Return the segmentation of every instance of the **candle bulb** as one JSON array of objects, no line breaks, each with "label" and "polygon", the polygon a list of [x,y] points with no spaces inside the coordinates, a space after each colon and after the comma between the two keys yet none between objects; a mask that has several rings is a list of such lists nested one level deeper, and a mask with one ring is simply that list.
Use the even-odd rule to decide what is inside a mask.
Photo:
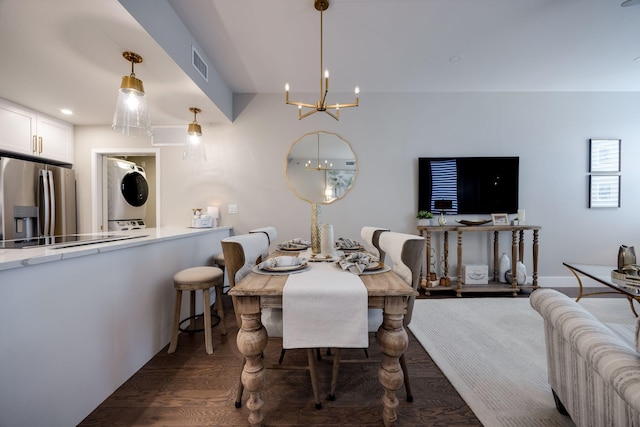
[{"label": "candle bulb", "polygon": [[328,91],[329,72],[328,70],[325,70],[325,75],[324,73],[325,79],[325,91]]},{"label": "candle bulb", "polygon": [[290,88],[289,84],[287,84],[289,83],[285,84],[285,91],[288,92]]}]

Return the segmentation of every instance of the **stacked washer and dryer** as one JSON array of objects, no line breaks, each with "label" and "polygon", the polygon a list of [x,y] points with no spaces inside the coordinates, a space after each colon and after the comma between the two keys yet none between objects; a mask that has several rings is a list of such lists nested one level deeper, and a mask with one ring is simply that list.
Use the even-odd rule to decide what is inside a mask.
[{"label": "stacked washer and dryer", "polygon": [[116,158],[107,158],[108,174],[108,231],[114,231],[140,229],[145,228],[146,204],[149,193],[149,188],[144,169],[136,163]]}]

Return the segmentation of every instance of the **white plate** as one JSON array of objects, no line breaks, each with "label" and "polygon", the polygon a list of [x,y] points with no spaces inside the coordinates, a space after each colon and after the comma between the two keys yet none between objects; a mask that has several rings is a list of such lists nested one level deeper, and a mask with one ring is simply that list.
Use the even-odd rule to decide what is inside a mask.
[{"label": "white plate", "polygon": [[291,266],[287,266],[265,267],[261,268],[266,271],[277,272],[284,272],[293,271],[304,268],[308,265],[305,263],[303,264],[295,265]]}]

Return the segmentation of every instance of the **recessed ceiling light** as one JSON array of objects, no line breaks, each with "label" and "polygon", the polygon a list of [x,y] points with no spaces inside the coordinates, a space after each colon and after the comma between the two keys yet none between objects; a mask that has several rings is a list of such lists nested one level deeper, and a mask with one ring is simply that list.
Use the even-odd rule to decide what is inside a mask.
[{"label": "recessed ceiling light", "polygon": [[455,55],[449,58],[449,62],[453,63],[458,62],[462,60],[462,56],[460,55]]},{"label": "recessed ceiling light", "polygon": [[640,57],[637,57],[632,60],[635,62],[640,62]]},{"label": "recessed ceiling light", "polygon": [[621,5],[622,7],[626,7],[640,4],[640,0],[625,0]]},{"label": "recessed ceiling light", "polygon": [[62,114],[68,115],[72,115],[73,114],[72,110],[65,108],[64,108],[60,110]]}]

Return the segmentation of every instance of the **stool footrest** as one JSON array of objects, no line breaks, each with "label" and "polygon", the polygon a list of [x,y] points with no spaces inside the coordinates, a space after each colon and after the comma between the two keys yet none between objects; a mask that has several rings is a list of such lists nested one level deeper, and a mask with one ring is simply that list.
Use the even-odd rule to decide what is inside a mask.
[{"label": "stool footrest", "polygon": [[[204,328],[196,329],[188,329],[181,327],[182,324],[193,319],[194,320],[203,317],[203,314],[199,314],[188,317],[179,322],[178,330],[182,332],[189,334],[199,333],[204,331]],[[214,313],[209,314],[213,320],[211,326],[212,328],[218,325],[220,321],[220,317]]]}]

